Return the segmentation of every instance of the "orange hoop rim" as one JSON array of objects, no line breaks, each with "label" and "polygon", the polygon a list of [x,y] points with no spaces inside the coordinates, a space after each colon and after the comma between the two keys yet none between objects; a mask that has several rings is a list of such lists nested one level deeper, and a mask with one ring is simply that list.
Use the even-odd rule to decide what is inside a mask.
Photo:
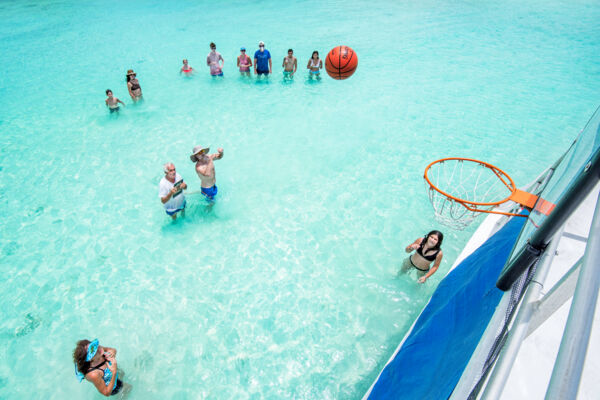
[{"label": "orange hoop rim", "polygon": [[[472,209],[466,205],[481,206],[497,206],[510,200],[512,195],[517,189],[513,180],[506,172],[495,166],[486,162],[470,158],[456,157],[447,157],[431,162],[426,168],[424,172],[424,177],[430,187],[430,188],[455,201],[464,205],[468,209]],[[480,164],[490,169],[510,191],[510,195],[502,200],[494,202],[475,202],[458,198],[447,193],[436,187],[428,178],[427,174],[431,166],[438,163],[442,163],[446,161],[453,161],[451,160],[462,161],[467,161]],[[487,212],[486,211],[475,208],[476,209],[471,211]],[[503,177],[507,179],[509,183],[504,180]]]}]

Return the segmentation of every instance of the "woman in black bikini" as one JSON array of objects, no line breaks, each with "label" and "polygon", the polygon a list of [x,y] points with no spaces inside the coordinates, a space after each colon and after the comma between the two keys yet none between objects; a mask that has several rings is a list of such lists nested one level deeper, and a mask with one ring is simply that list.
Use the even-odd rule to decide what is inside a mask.
[{"label": "woman in black bikini", "polygon": [[[414,254],[410,255],[403,263],[401,271],[406,272],[414,267],[418,271],[419,277],[418,282],[423,283],[437,271],[441,262],[443,255],[441,248],[443,240],[443,234],[437,230],[433,230],[424,237],[416,240],[411,244],[405,248],[406,253],[410,253],[414,250],[416,250]],[[432,262],[435,263],[430,267]]]},{"label": "woman in black bikini", "polygon": [[127,85],[129,93],[133,101],[135,102],[142,99],[142,91],[135,73],[132,69],[128,69],[126,77],[127,81]]}]

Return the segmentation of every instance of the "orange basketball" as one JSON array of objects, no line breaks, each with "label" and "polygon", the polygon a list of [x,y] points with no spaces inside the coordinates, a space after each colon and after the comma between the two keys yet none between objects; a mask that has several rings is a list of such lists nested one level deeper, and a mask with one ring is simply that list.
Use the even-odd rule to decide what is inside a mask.
[{"label": "orange basketball", "polygon": [[337,46],[330,51],[327,56],[325,66],[327,72],[333,79],[341,80],[349,78],[356,70],[358,62],[357,56],[353,49],[347,46]]}]

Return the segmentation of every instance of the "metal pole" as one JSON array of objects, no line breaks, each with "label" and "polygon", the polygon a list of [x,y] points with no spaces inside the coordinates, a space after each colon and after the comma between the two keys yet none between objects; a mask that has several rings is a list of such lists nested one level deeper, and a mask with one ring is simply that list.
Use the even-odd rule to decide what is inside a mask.
[{"label": "metal pole", "polygon": [[595,186],[600,179],[600,147],[596,151],[565,195],[563,195],[550,215],[544,221],[540,227],[532,236],[528,244],[523,247],[512,261],[505,266],[496,284],[499,289],[505,291],[509,290],[513,284],[541,255],[551,239],[557,231],[565,222]]},{"label": "metal pole", "polygon": [[545,398],[550,400],[559,399],[576,399],[592,327],[600,284],[600,194],[597,202],[580,273],[560,347]]},{"label": "metal pole", "polygon": [[528,334],[530,321],[533,314],[536,310],[543,286],[541,282],[545,281],[559,243],[564,229],[564,225],[561,230],[550,243],[548,249],[543,255],[534,278],[529,285],[526,293],[521,303],[521,306],[509,333],[508,339],[501,352],[481,398],[487,400],[499,399],[502,393],[522,343]]}]

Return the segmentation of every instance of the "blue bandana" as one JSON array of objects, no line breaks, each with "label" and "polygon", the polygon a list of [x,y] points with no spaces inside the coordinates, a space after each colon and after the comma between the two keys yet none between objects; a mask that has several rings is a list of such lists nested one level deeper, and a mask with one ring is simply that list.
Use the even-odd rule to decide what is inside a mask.
[{"label": "blue bandana", "polygon": [[[99,345],[99,341],[98,339],[94,339],[93,341],[89,343],[87,351],[86,359],[85,361],[87,362],[91,361],[97,352]],[[84,378],[84,374],[78,370],[77,365],[75,362],[75,374],[79,381],[80,383]]]}]

